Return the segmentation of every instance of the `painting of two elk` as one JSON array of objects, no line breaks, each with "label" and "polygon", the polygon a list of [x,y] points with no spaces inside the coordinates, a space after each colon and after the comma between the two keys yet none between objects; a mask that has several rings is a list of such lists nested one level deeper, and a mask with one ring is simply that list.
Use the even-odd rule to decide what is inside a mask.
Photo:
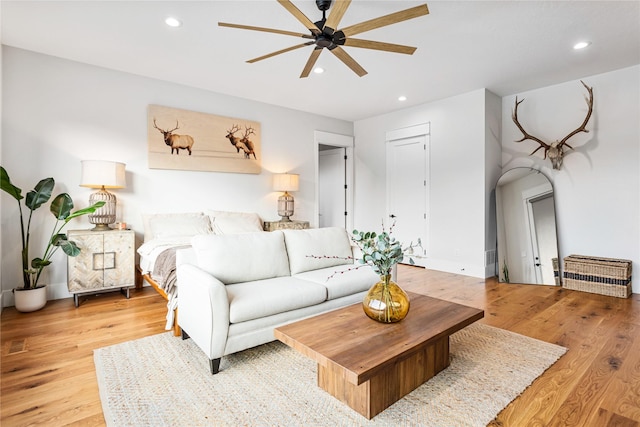
[{"label": "painting of two elk", "polygon": [[260,157],[260,124],[250,120],[231,118],[155,105],[149,105],[147,129],[148,137],[148,151],[149,169],[165,169],[228,172],[257,174],[261,172]]}]

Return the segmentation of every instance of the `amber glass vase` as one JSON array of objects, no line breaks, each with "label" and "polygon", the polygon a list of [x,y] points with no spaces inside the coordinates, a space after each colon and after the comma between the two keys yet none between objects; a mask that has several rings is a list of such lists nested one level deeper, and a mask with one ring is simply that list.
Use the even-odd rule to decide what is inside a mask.
[{"label": "amber glass vase", "polygon": [[372,286],[366,295],[363,301],[363,309],[367,316],[374,320],[384,323],[392,323],[397,322],[405,318],[409,310],[410,306],[408,295],[392,280],[390,275],[382,275],[379,282]]}]

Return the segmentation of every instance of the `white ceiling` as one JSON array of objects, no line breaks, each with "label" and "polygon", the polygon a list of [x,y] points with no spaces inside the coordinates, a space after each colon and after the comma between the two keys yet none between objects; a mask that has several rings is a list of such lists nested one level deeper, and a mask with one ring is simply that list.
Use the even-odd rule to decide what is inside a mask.
[{"label": "white ceiling", "polygon": [[[638,64],[640,60],[640,1],[428,1],[429,15],[359,34],[357,38],[414,46],[418,48],[413,56],[349,47],[343,48],[370,73],[360,78],[325,49],[316,63],[327,69],[324,74],[298,78],[313,47],[305,47],[252,64],[246,60],[301,43],[307,40],[290,36],[218,27],[218,21],[273,28],[306,33],[306,28],[274,0],[246,1],[1,1],[2,44],[105,67],[345,120],[357,120],[482,88],[504,96]],[[343,27],[422,4],[415,1],[376,1],[354,0],[340,23]],[[314,22],[323,16],[312,0],[293,0],[294,4]],[[170,28],[163,23],[166,16],[174,16],[184,22],[180,28]],[[574,51],[571,45],[580,40],[589,40],[593,44],[583,51]],[[398,95],[407,95],[408,101],[398,102]]]}]

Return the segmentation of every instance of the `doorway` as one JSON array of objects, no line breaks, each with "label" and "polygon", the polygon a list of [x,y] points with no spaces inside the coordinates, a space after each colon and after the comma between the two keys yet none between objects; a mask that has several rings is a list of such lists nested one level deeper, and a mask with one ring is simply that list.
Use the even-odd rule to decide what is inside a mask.
[{"label": "doorway", "polygon": [[346,228],[346,205],[347,191],[346,178],[347,156],[345,147],[336,148],[335,146],[328,146],[320,143],[318,173],[319,171],[318,188],[319,210],[319,227],[342,227]]},{"label": "doorway", "polygon": [[536,283],[542,283],[551,284],[555,283],[555,277],[552,259],[557,256],[557,242],[555,224],[555,214],[553,194],[549,192],[542,195],[527,199],[527,214],[530,232],[533,259],[532,260]]},{"label": "doorway", "polygon": [[349,136],[320,131],[316,131],[314,135],[316,147],[316,199],[314,220],[316,227],[341,227],[350,232],[353,228],[353,137]]}]

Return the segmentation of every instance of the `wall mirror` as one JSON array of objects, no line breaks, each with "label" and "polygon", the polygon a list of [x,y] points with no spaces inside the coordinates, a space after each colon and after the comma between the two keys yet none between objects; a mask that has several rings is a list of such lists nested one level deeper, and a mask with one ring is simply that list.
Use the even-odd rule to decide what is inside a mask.
[{"label": "wall mirror", "polygon": [[552,184],[545,175],[534,169],[521,167],[509,170],[503,173],[497,182],[495,190],[497,230],[496,274],[501,282],[530,284],[559,285],[557,232],[556,227],[554,195]]}]

